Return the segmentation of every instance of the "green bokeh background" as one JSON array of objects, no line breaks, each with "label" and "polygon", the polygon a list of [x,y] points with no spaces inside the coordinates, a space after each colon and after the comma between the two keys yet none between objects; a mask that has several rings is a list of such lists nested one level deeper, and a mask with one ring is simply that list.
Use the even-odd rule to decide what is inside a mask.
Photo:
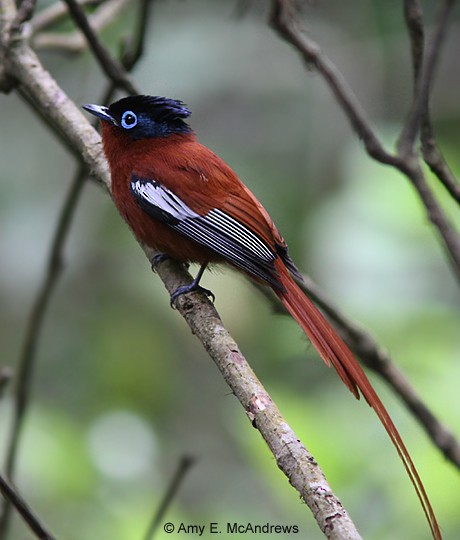
[{"label": "green bokeh background", "polygon": [[[141,539],[183,454],[197,458],[165,518],[176,525],[218,522],[224,532],[226,522],[296,524],[301,532],[291,537],[317,539],[323,537],[310,514],[282,474],[215,367],[178,314],[170,309],[166,292],[106,194],[92,182],[86,185],[65,251],[65,269],[54,295],[39,343],[31,405],[20,449],[17,486],[60,540]],[[191,121],[201,140],[229,163],[266,206],[288,242],[293,259],[351,316],[369,329],[403,369],[435,414],[460,436],[459,290],[436,236],[412,188],[401,175],[368,159],[322,79],[314,71],[306,72],[298,56],[266,25],[267,6],[255,1],[243,17],[237,17],[235,1],[163,1],[155,3],[146,53],[134,75],[143,92],[183,99],[193,110]],[[290,424],[316,458],[365,539],[427,539],[428,529],[412,487],[382,427],[365,403],[355,401],[332,370],[327,370],[291,319],[273,315],[265,299],[244,279],[227,269],[207,274],[203,284],[215,292],[217,310]],[[16,366],[29,312],[40,283],[54,227],[76,166],[73,159],[17,97],[1,95],[0,171],[0,331],[3,365]],[[311,34],[342,69],[386,145],[392,146],[410,105],[411,93],[409,48],[399,1],[333,0],[306,4],[305,14]],[[458,473],[430,443],[421,428],[377,377],[371,376],[416,462],[447,540],[460,537],[460,481]],[[458,51],[460,42],[458,9],[439,69],[432,106],[439,141],[454,172],[460,173],[458,142],[460,124]],[[104,84],[101,74],[88,52],[73,58],[42,50],[41,59],[76,103],[97,102]],[[135,11],[132,6],[102,34],[115,52],[121,35],[130,33]],[[11,412],[11,389],[0,403],[0,436],[5,443]],[[431,178],[435,191],[459,226],[458,210]],[[12,540],[31,538],[23,523],[15,520]],[[435,3],[423,2],[430,22]],[[158,531],[157,539],[179,537]]]}]

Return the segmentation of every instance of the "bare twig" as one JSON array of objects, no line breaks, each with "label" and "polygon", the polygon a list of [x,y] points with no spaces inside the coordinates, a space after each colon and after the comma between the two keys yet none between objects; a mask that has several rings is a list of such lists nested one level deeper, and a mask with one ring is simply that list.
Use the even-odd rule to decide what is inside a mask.
[{"label": "bare twig", "polygon": [[81,7],[76,0],[64,0],[66,3],[75,22],[83,33],[100,66],[109,79],[113,81],[118,87],[123,89],[130,94],[135,94],[139,93],[128,74],[120,62],[115,59],[103,45],[91,27],[85,14]]},{"label": "bare twig", "polygon": [[[460,185],[445,160],[437,144],[429,110],[429,104],[427,100],[421,118],[421,131],[420,135],[424,160],[455,200],[460,204]],[[405,18],[410,37],[412,57],[412,64],[414,72],[414,95],[417,91],[424,58],[424,29],[422,8],[419,0],[405,0],[404,7]],[[451,2],[446,2],[442,12],[433,38],[431,47],[435,49],[440,47],[440,43],[443,39],[448,21],[448,14],[452,8]]]},{"label": "bare twig", "polygon": [[[0,490],[5,499],[11,503],[22,517],[24,521],[35,536],[41,540],[55,540],[55,537],[49,532],[30,508],[21,496],[6,480],[1,474],[0,477]],[[0,537],[4,539],[5,535]]]},{"label": "bare twig", "polygon": [[[201,342],[221,372],[225,380],[245,410],[251,423],[258,429],[274,456],[278,466],[312,511],[317,523],[327,538],[339,540],[361,538],[342,505],[332,491],[316,462],[287,423],[241,353],[236,343],[224,327],[213,304],[206,298],[199,302],[201,294],[195,294],[179,297],[177,307],[193,332]],[[171,270],[176,268],[176,263],[168,259],[159,265],[157,270],[167,289],[171,294],[182,282]],[[153,255],[152,251],[147,251],[149,258]]]},{"label": "bare twig", "polygon": [[401,132],[397,146],[400,155],[405,156],[413,153],[413,149],[420,127],[422,119],[428,109],[429,96],[433,81],[435,70],[438,64],[441,48],[444,41],[450,14],[456,0],[445,0],[444,6],[441,12],[437,26],[425,58],[423,53],[424,49],[420,42],[420,9],[414,9],[413,16],[407,1],[405,7],[406,21],[413,20],[412,29],[409,33],[412,41],[412,54],[415,80],[414,89],[414,98],[411,111]]},{"label": "bare twig", "polygon": [[184,479],[190,468],[195,463],[195,458],[188,456],[183,456],[180,461],[173,477],[159,506],[153,515],[152,520],[145,535],[144,540],[153,540],[156,532],[167,510],[182,484]]},{"label": "bare twig", "polygon": [[[31,396],[31,385],[37,344],[50,300],[62,268],[62,249],[70,227],[76,205],[83,186],[85,169],[81,166],[72,183],[59,218],[48,261],[48,265],[45,277],[31,312],[19,364],[14,395],[13,420],[11,428],[11,437],[8,445],[5,470],[8,477],[13,478],[16,463],[18,446],[24,422],[25,416]],[[10,514],[10,506],[6,504],[0,517],[0,538],[5,538],[9,526]]]},{"label": "bare twig", "polygon": [[[52,16],[61,18],[61,13],[68,16],[69,12],[65,4],[56,3],[49,7],[50,13],[44,13],[43,17],[39,18],[40,13],[32,20],[31,37],[31,44],[35,50],[50,49],[72,54],[79,53],[88,48],[88,42],[83,33],[79,30],[71,32],[55,32],[51,31],[47,32],[39,31],[42,26],[51,24]],[[96,34],[109,25],[132,0],[109,0],[101,5],[92,13],[88,15],[88,21],[94,33]],[[90,3],[96,3],[96,0],[86,0]],[[98,4],[102,0],[97,0]],[[83,2],[78,3],[83,6]]]},{"label": "bare twig", "polygon": [[[37,12],[31,22],[31,27],[30,34],[33,36],[51,26],[58,23],[67,17],[68,17],[68,10],[65,4],[56,2],[50,5]],[[82,6],[96,6],[105,1],[103,0],[79,0],[79,4]],[[91,20],[92,24],[95,22]]]},{"label": "bare twig", "polygon": [[20,5],[18,10],[14,21],[12,26],[12,30],[17,31],[21,25],[25,22],[30,20],[34,12],[36,4],[36,0],[23,0]]},{"label": "bare twig", "polygon": [[13,370],[8,366],[2,366],[0,369],[0,398],[2,398],[5,391],[13,376]]},{"label": "bare twig", "polygon": [[385,164],[394,165],[398,162],[397,158],[386,150],[367,120],[365,113],[352,90],[340,72],[330,59],[326,56],[317,43],[312,40],[303,29],[299,20],[295,2],[291,0],[275,0],[272,5],[272,11],[270,17],[270,23],[273,28],[300,53],[304,61],[308,66],[312,65],[324,78],[336,99],[343,109],[357,134],[364,144],[368,153],[377,160]]}]

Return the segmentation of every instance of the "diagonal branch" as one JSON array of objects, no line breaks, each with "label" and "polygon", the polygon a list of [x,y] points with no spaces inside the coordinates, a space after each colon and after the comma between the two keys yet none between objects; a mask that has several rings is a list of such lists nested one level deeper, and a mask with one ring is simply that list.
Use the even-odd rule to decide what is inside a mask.
[{"label": "diagonal branch", "polygon": [[76,0],[64,0],[67,5],[72,16],[75,22],[85,36],[92,51],[100,66],[109,79],[113,81],[119,88],[123,88],[128,94],[135,94],[139,93],[131,79],[121,63],[115,59],[103,45],[89,24],[88,19],[82,8]]},{"label": "diagonal branch", "polygon": [[195,461],[195,458],[188,456],[183,456],[180,461],[162,500],[161,501],[159,506],[155,512],[150,523],[147,531],[144,537],[144,540],[153,540],[156,532],[163,518],[182,483],[185,476],[193,465]]},{"label": "diagonal branch", "polygon": [[[41,540],[55,540],[55,538],[45,527],[33,512],[20,494],[0,475],[0,491],[7,501],[8,501],[12,504],[36,537]],[[6,538],[3,535],[2,538]]]}]

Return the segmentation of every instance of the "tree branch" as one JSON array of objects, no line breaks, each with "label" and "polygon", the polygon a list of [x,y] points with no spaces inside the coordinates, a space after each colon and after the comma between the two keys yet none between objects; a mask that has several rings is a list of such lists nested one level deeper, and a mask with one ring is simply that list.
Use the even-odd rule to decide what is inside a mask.
[{"label": "tree branch", "polygon": [[[55,540],[55,537],[48,531],[21,496],[6,480],[1,474],[0,477],[0,491],[7,501],[8,501],[12,504],[36,537],[41,540]],[[2,538],[6,538],[3,535]]]},{"label": "tree branch", "polygon": [[174,475],[158,508],[153,515],[152,520],[145,535],[144,540],[153,540],[156,532],[165,514],[182,483],[185,476],[196,460],[192,457],[188,456],[183,456],[180,461]]}]

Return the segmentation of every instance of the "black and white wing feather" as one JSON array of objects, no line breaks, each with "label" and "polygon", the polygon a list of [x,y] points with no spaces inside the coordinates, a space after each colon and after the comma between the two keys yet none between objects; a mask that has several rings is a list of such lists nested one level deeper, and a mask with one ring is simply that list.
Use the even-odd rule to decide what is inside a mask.
[{"label": "black and white wing feather", "polygon": [[281,286],[277,278],[277,272],[274,265],[277,254],[257,235],[243,224],[225,212],[218,209],[213,209],[203,216],[195,212],[173,193],[156,181],[146,180],[133,175],[131,181],[131,192],[141,208],[152,217],[166,224],[184,236],[215,252],[236,266],[262,280],[279,289]]}]

